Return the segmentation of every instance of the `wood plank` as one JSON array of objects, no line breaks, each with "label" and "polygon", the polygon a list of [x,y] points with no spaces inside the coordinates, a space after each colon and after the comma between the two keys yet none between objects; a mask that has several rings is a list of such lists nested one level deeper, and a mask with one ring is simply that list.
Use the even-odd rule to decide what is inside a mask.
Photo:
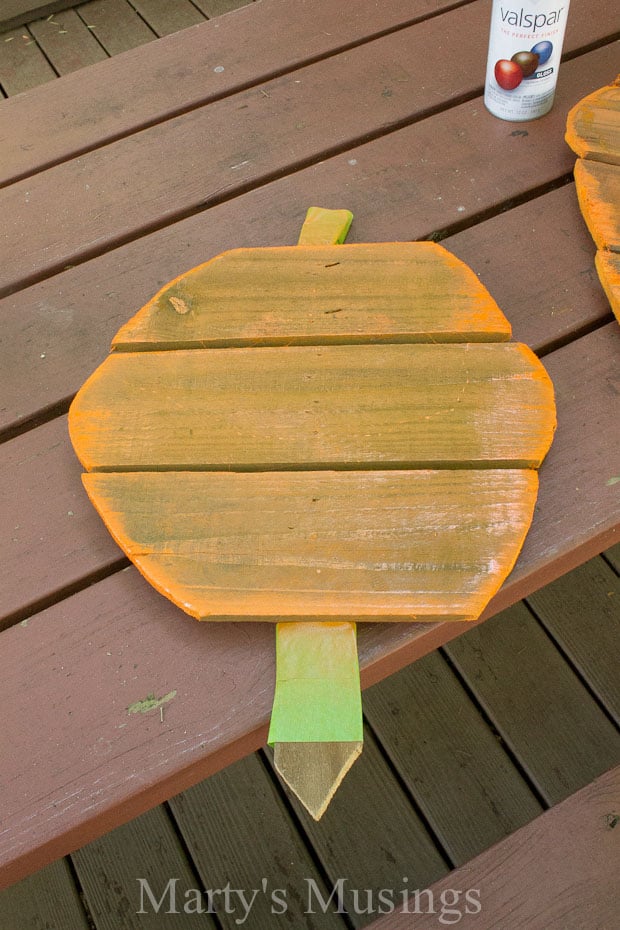
[{"label": "wood plank", "polygon": [[5,93],[9,95],[19,94],[58,76],[30,33],[23,27],[0,35],[0,83]]},{"label": "wood plank", "polygon": [[616,722],[620,725],[620,681],[617,658],[620,653],[620,615],[618,609],[620,598],[620,579],[602,558],[597,558],[583,565],[564,577],[534,593],[528,599],[528,604],[543,625],[570,660]]},{"label": "wood plank", "polygon": [[[15,612],[22,616],[46,601],[59,587],[70,590],[99,567],[105,573],[119,567],[120,552],[112,540],[100,533],[100,521],[89,502],[85,499],[80,487],[80,469],[68,442],[66,418],[61,418],[22,438],[17,442],[2,446],[0,481],[3,519],[2,564],[1,571],[3,596],[2,600],[0,629]],[[23,493],[15,494],[12,490],[20,484]],[[39,444],[44,438],[44,448]]]},{"label": "wood plank", "polygon": [[67,74],[106,59],[106,53],[73,9],[55,14],[53,21],[45,19],[33,22],[29,27],[43,50],[59,74]]},{"label": "wood plank", "polygon": [[[130,140],[120,140],[74,161],[57,166],[0,191],[0,205],[7,217],[7,243],[0,286],[2,294],[178,219],[247,187],[262,183],[309,160],[320,160],[335,149],[411,119],[409,85],[416,75],[394,80],[393,96],[385,98],[385,60],[411,62],[410,34],[404,30],[351,51],[344,74],[338,56],[146,130]],[[460,109],[440,120],[422,121],[394,135],[350,152],[341,164],[351,169],[349,180],[354,181],[369,156],[363,175],[363,187],[371,181],[374,159],[380,157],[382,184],[402,159],[409,167],[399,181],[399,199],[415,197],[421,180],[410,154],[413,150],[430,159],[433,176],[444,167],[435,157],[438,151],[446,153],[452,174],[457,167],[487,180],[486,186],[467,185],[465,203],[455,204],[441,179],[451,222],[461,222],[487,205],[496,207],[501,187],[532,189],[532,156],[535,151],[540,170],[537,183],[549,183],[574,167],[571,150],[555,145],[549,121],[545,135],[531,129],[532,143],[520,144],[520,159],[511,161],[507,150],[505,176],[489,185],[484,166],[490,139],[497,138],[497,123],[476,104],[465,104],[471,121],[459,152],[463,166],[454,165],[454,121],[461,113]],[[608,71],[617,49],[608,46],[567,63],[563,71],[565,92],[597,78],[599,67]],[[446,87],[437,87],[419,102],[418,114],[455,94],[454,81],[468,82],[468,73],[457,75],[446,71]],[[328,96],[336,82],[340,86],[339,107],[325,115],[313,102]],[[420,40],[437,41],[438,17],[415,28]],[[370,123],[367,108],[346,103],[350,93],[356,98],[361,81],[372,116]],[[450,20],[455,37],[477,25],[469,21]],[[201,159],[195,160],[195,139],[207,140]],[[546,139],[544,160],[539,149],[530,147],[537,137]],[[556,104],[550,120],[565,118],[564,108]],[[481,5],[470,4],[451,13],[460,16]],[[437,202],[432,203],[434,227],[437,231]],[[379,227],[367,240],[382,238]],[[55,214],[53,230],[44,219]],[[63,189],[63,203],[58,204],[57,190]],[[325,191],[326,202],[339,202]],[[161,173],[162,161],[172,169]]]},{"label": "wood plank", "polygon": [[530,523],[538,484],[535,472],[502,469],[478,471],[362,472],[322,472],[243,474],[168,473],[96,474],[83,476],[88,493],[114,537],[151,584],[189,614],[204,620],[247,620],[281,622],[285,620],[424,621],[430,619],[475,620],[510,571]]},{"label": "wood plank", "polygon": [[380,688],[370,688],[364,695],[365,714],[388,756],[416,801],[453,864],[460,865],[537,815],[541,809],[536,799],[442,657],[434,652],[395,675]]},{"label": "wood plank", "polygon": [[110,57],[137,47],[156,38],[156,34],[129,4],[126,0],[93,0],[83,4],[79,8],[79,15],[87,27],[91,27],[97,40],[103,47]]},{"label": "wood plank", "polygon": [[620,735],[603,713],[523,604],[518,604],[446,646],[446,651],[504,740],[511,748],[549,805],[557,803],[620,761]]},{"label": "wood plank", "polygon": [[577,103],[568,115],[567,124],[566,141],[579,157],[610,163],[620,164],[620,80],[615,83],[601,88]]},{"label": "wood plank", "polygon": [[[303,218],[299,204],[307,203],[316,180],[316,169],[312,169],[210,210],[207,217],[196,216],[25,290],[0,302],[7,337],[0,343],[0,366],[3,372],[3,404],[0,413],[0,427],[17,428],[56,398],[66,401],[102,361],[116,330],[183,268],[195,266],[217,252],[242,242],[264,246],[278,238],[292,242]],[[447,239],[444,243],[471,266],[507,311],[517,337],[537,349],[566,340],[572,333],[599,323],[610,312],[593,267],[594,245],[581,219],[573,185],[568,185]],[[365,227],[366,210],[396,238],[425,235],[426,225],[394,213],[391,224],[375,212],[375,191],[351,188],[360,212],[354,223]],[[503,243],[510,240],[516,266],[527,269],[527,274],[505,274]],[[425,213],[438,192],[428,180],[418,208]],[[345,184],[345,179],[331,159],[317,183],[330,184],[331,171]],[[560,236],[548,238],[548,215],[553,215]],[[395,188],[384,185],[386,199],[396,199],[398,182],[394,175]],[[29,370],[29,391],[23,394],[23,371]],[[538,260],[543,249],[549,256],[549,264]],[[463,196],[468,185],[464,172],[458,171],[463,178]]]},{"label": "wood plank", "polygon": [[618,215],[617,205],[620,201],[620,165],[606,164],[601,162],[578,159],[575,166],[575,182],[580,205],[585,220],[592,236],[599,249],[620,253],[620,219]]},{"label": "wood plank", "polygon": [[[196,925],[196,916],[185,910],[184,905],[189,901],[196,901],[196,876],[165,808],[161,805],[74,852],[72,858],[90,912],[98,930],[150,930],[192,930]],[[201,918],[203,925],[208,928],[216,927],[213,917],[205,912]]]},{"label": "wood plank", "polygon": [[[432,898],[421,899],[422,914],[415,917],[415,926],[421,930],[434,930],[459,915],[460,930],[523,930],[581,930],[585,927],[607,930],[615,926],[620,903],[617,869],[619,854],[617,828],[617,806],[620,789],[620,768],[608,773],[430,888]],[[367,926],[369,930],[411,930],[412,901],[408,914],[387,915]],[[470,898],[462,894],[455,900],[454,889],[475,891]]]},{"label": "wood plank", "polygon": [[232,767],[172,799],[170,806],[206,889],[223,888],[234,877],[234,887],[244,890],[246,896],[244,904],[240,896],[232,897],[227,908],[219,897],[218,918],[224,928],[232,930],[247,918],[247,904],[254,895],[251,911],[252,926],[260,928],[273,926],[282,912],[293,925],[310,927],[314,930],[345,928],[343,917],[330,911],[306,915],[306,889],[312,880],[326,899],[330,892],[288,815],[286,808],[259,757],[255,755],[242,760]]},{"label": "wood plank", "polygon": [[172,4],[167,0],[130,0],[131,3],[158,36],[164,36],[203,22],[205,18],[189,0],[177,0]]},{"label": "wood plank", "polygon": [[620,573],[620,543],[613,546],[604,553],[605,558],[609,563],[613,567],[617,573]]},{"label": "wood plank", "polygon": [[[289,0],[262,0],[236,15],[204,24],[145,49],[128,52],[122,60],[101,63],[78,76],[68,77],[61,86],[55,83],[39,89],[36,95],[0,110],[0,137],[14,142],[3,155],[0,184],[21,177],[143,127],[284,72],[292,68],[452,6],[455,0],[417,0],[415,16],[408,0],[385,0],[379,7],[371,0],[341,5],[335,18],[332,0],[298,3],[291,17]],[[253,50],[252,57],[245,52],[250,43]],[[32,133],[32,125],[39,127],[35,138]]]},{"label": "wood plank", "polygon": [[21,882],[3,891],[0,897],[0,923],[4,928],[45,927],[71,928],[71,930],[89,930],[90,924],[81,902],[78,890],[66,860],[60,859],[38,872],[26,878]]},{"label": "wood plank", "polygon": [[[332,886],[342,893],[342,901],[354,926],[362,926],[367,918],[361,911],[364,905],[366,888],[370,890],[375,900],[380,889],[393,889],[395,882],[411,889],[424,888],[447,872],[447,866],[404,792],[397,783],[370,730],[365,728],[363,753],[350,770],[319,824],[310,817],[291,792],[283,785],[289,800]],[[269,760],[273,753],[267,750]]]},{"label": "wood plank", "polygon": [[37,0],[3,0],[2,6],[0,10],[0,27],[3,31],[32,21],[38,18],[46,17],[51,14],[75,5],[75,0]]},{"label": "wood plank", "polygon": [[603,288],[605,292],[610,305],[616,317],[620,320],[620,254],[606,251],[598,251],[595,260],[597,271]]},{"label": "wood plank", "polygon": [[510,325],[491,296],[480,283],[473,271],[436,243],[390,243],[230,250],[175,279],[123,326],[113,339],[113,348],[124,350],[272,345],[308,345],[362,342],[495,342],[510,339]]},{"label": "wood plank", "polygon": [[[241,468],[404,467],[538,467],[550,445],[555,424],[552,385],[536,357],[524,346],[511,343],[309,347],[159,351],[111,354],[80,390],[70,409],[69,428],[74,447],[86,470],[124,471]],[[508,419],[511,431],[502,428]]]},{"label": "wood plank", "polygon": [[219,16],[233,11],[255,0],[194,0],[194,5],[200,10],[209,18]]}]

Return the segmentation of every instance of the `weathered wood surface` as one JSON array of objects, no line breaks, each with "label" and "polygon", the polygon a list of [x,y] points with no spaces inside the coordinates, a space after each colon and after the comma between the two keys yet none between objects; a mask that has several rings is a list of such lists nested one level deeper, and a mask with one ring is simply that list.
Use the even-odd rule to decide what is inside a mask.
[{"label": "weathered wood surface", "polygon": [[[453,897],[451,890],[475,889],[480,893],[467,902],[464,893],[458,902],[459,926],[465,930],[523,930],[581,930],[586,926],[606,930],[615,926],[620,905],[617,866],[620,856],[620,841],[617,828],[617,806],[620,789],[620,769],[616,768],[601,776],[593,783],[432,886],[432,911],[428,905],[431,898],[422,896],[421,914],[415,916],[415,926],[425,930],[434,930],[444,925]],[[394,913],[369,924],[367,930],[411,930],[412,915]]]},{"label": "weathered wood surface", "polygon": [[[396,171],[401,161],[409,168],[399,177],[399,202],[413,197],[421,181],[411,151],[428,160],[435,179],[444,166],[434,153],[445,151],[451,159],[450,175],[458,168],[488,178],[484,168],[490,140],[497,142],[498,127],[478,104],[464,104],[466,122],[457,152],[467,156],[463,165],[454,165],[454,119],[460,115],[460,108],[445,114],[445,120],[415,122],[396,135],[392,131],[415,117],[411,114],[411,88],[417,75],[410,74],[405,82],[385,74],[385,56],[410,62],[412,53],[403,31],[363,46],[347,54],[344,74],[343,57],[338,55],[122,139],[0,190],[0,207],[8,218],[4,229],[5,256],[0,277],[0,295],[146,234],[285,173],[289,173],[344,148],[349,148],[349,158],[340,157],[351,183],[361,173],[362,186],[377,191],[372,169]],[[586,81],[588,88],[607,73],[617,59],[617,44],[567,63],[563,69],[565,102],[578,93]],[[520,166],[506,157],[502,173],[531,189],[531,147],[540,133],[549,139],[549,127],[564,119],[567,107],[557,106],[547,124],[547,134],[534,125],[525,142],[519,138],[524,159]],[[449,103],[466,76],[449,70],[443,86],[420,91],[424,96],[416,104],[417,119],[428,114],[429,108]],[[449,222],[464,222],[469,212],[479,214],[486,207],[479,188],[470,182],[465,204],[452,201],[444,177],[441,190],[449,208]],[[549,158],[542,162],[539,183],[549,182],[573,169],[571,150],[558,143],[549,146]],[[314,101],[329,97],[334,86],[340,86],[335,106],[326,113],[315,108]],[[488,205],[498,204],[498,185],[487,185]],[[194,157],[194,139],[208,139],[198,163]],[[140,178],[140,195],[131,199],[130,178]],[[354,105],[360,84],[365,88],[367,106]],[[454,43],[467,24],[453,21]],[[323,189],[321,194],[340,203],[343,184],[335,195]],[[391,205],[382,198],[373,197],[381,212]],[[438,17],[414,29],[437,28]],[[478,7],[476,3],[451,12],[450,17]],[[368,135],[385,136],[358,148]],[[366,241],[382,239],[381,228]],[[159,168],[163,161],[170,166],[164,175]],[[485,124],[485,132],[477,135],[478,123]],[[438,217],[433,203],[434,230]],[[359,214],[356,202],[348,204]],[[356,237],[364,239],[358,226]]]},{"label": "weathered wood surface", "polygon": [[126,0],[93,0],[80,5],[79,14],[85,25],[91,27],[97,39],[109,56],[114,56],[149,42],[156,38],[156,33]]},{"label": "weathered wood surface", "polygon": [[[365,3],[363,10],[344,1],[334,17],[333,0],[303,0],[296,4],[295,17],[291,17],[289,0],[262,0],[257,22],[249,24],[237,14],[193,28],[181,36],[175,35],[160,41],[154,61],[150,49],[136,49],[111,65],[105,62],[78,76],[65,78],[60,87],[56,82],[26,100],[11,101],[0,112],[0,139],[12,140],[10,149],[3,153],[3,169],[0,180],[3,184],[135,131],[283,73],[401,27],[453,6],[454,0],[420,0],[413,15],[409,0],[384,0],[380,7]],[[40,131],[34,138],[31,129],[36,123]],[[250,57],[245,50],[249,42],[254,52]],[[71,108],[65,108],[66,99],[71,100]],[[596,26],[596,35],[605,33]]]},{"label": "weathered wood surface", "polygon": [[[117,72],[106,61],[0,106],[3,138],[14,137],[3,179],[26,175],[149,125],[149,133],[35,175],[29,213],[25,185],[4,204],[33,232],[32,248],[17,240],[9,251],[7,287],[20,289],[3,302],[3,425],[7,496],[4,604],[9,621],[28,620],[3,633],[3,709],[14,751],[6,761],[3,791],[6,832],[1,837],[4,878],[13,880],[256,748],[264,741],[272,688],[273,634],[261,624],[236,626],[234,642],[222,627],[205,627],[182,617],[130,570],[91,584],[124,563],[82,494],[63,419],[30,428],[66,410],[72,393],[105,355],[113,332],[175,274],[233,246],[293,243],[306,207],[319,188],[329,206],[346,202],[356,213],[355,237],[361,241],[408,239],[451,233],[448,246],[472,265],[514,324],[515,336],[551,352],[545,360],[558,392],[560,429],[543,472],[538,511],[521,559],[489,614],[612,543],[618,522],[617,487],[611,454],[615,435],[617,332],[605,300],[592,267],[593,246],[580,219],[572,185],[566,186],[575,158],[561,141],[568,107],[617,71],[617,46],[608,45],[564,63],[555,109],[549,116],[518,131],[487,116],[477,94],[483,73],[472,59],[429,96],[427,76],[417,72],[416,94],[395,74],[381,75],[385,56],[408,69],[418,27],[406,28],[398,42],[382,34],[410,22],[410,3],[345,5],[335,18],[332,5],[300,4],[285,32],[260,10],[278,11],[287,23],[290,4],[262,2],[219,23],[217,55],[203,37],[214,22],[161,42],[161,55],[144,49],[127,52]],[[461,633],[457,624],[364,628],[361,639],[366,684]],[[223,127],[219,167],[209,175],[203,149],[197,170],[188,167],[200,110],[159,150],[166,128],[152,125],[198,106],[208,112],[219,95],[213,123]],[[311,61],[330,58],[324,76],[338,77],[340,108],[313,145],[300,144],[315,126],[295,127],[334,84],[322,81]],[[618,21],[614,4],[576,12],[569,49],[606,40]],[[476,24],[478,2],[467,12],[444,12],[420,26],[420,36],[449,43],[458,23]],[[244,104],[248,105],[265,159],[230,182],[230,169],[247,159]],[[368,64],[368,120],[342,116]],[[162,698],[176,690],[163,715],[127,715],[126,707],[152,693]],[[241,54],[240,23],[249,15],[254,55]],[[154,177],[163,160],[171,166],[171,189]],[[284,109],[287,140],[268,125]],[[114,173],[136,186],[104,188]],[[25,729],[22,704],[38,710]],[[435,12],[435,3],[417,7],[422,17]],[[65,266],[101,252],[99,256],[69,270]],[[204,707],[205,688],[219,707]],[[180,211],[203,211],[175,223]],[[156,195],[137,204],[151,184]]]},{"label": "weathered wood surface", "polygon": [[4,0],[0,9],[0,27],[4,30],[65,9],[75,5],[75,0],[31,0]]}]

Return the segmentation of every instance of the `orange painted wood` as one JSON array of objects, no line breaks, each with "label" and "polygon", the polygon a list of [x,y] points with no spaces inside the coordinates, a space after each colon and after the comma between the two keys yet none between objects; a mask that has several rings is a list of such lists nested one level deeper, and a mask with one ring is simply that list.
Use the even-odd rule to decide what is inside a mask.
[{"label": "orange painted wood", "polygon": [[620,212],[617,207],[620,202],[620,165],[609,164],[579,159],[575,166],[575,180],[580,206],[586,222],[596,244],[599,249],[620,252]]},{"label": "orange painted wood", "polygon": [[229,251],[175,279],[119,330],[112,342],[114,349],[180,348],[350,343],[357,342],[426,342],[497,341],[510,338],[510,324],[472,270],[436,243],[402,243],[340,245],[335,252],[332,246],[244,249]]},{"label": "orange painted wood", "polygon": [[[273,695],[273,628],[266,624],[200,624],[182,614],[130,569],[92,585],[2,634],[0,694],[4,709],[4,735],[14,749],[3,761],[4,808],[0,850],[1,881],[7,884],[173,795],[263,744]],[[618,333],[614,323],[550,355],[545,363],[555,384],[560,428],[544,465],[536,516],[516,567],[486,614],[508,605],[612,543],[618,522],[617,486],[607,484],[614,451],[618,396],[607,388],[617,369]],[[463,632],[462,623],[362,625],[359,632],[363,685],[371,684]],[[102,523],[97,532],[77,522],[63,545],[33,552],[33,558],[63,560],[63,553],[110,539]],[[37,469],[37,447],[24,448],[22,438],[14,440],[15,460],[39,477],[41,502],[54,493],[47,482],[55,469]],[[154,691],[159,697],[177,689],[178,697],[167,703],[163,726],[158,715],[127,715],[126,706]],[[31,495],[24,496],[27,520],[41,504]],[[38,710],[25,729],[23,711],[25,704]],[[50,444],[62,443],[62,430],[49,436]],[[590,390],[575,391],[574,385],[583,381]],[[575,454],[587,448],[587,457]]]},{"label": "orange painted wood", "polygon": [[475,620],[507,576],[531,522],[538,484],[535,470],[487,469],[480,471],[275,472],[258,474],[176,473],[86,474],[83,480],[90,497],[117,542],[151,583],[180,607],[199,619],[223,621],[244,618],[254,621],[311,620],[405,621],[434,619]]},{"label": "orange painted wood", "polygon": [[567,120],[566,141],[579,157],[600,161],[610,164],[620,164],[620,74],[615,83],[600,88],[577,103],[568,114]]},{"label": "orange painted wood", "polygon": [[[121,547],[159,591],[199,619],[327,620],[332,619],[475,619],[511,569],[530,522],[537,481],[512,469],[536,469],[549,448],[555,426],[553,388],[542,366],[526,346],[491,341],[509,336],[508,322],[471,272],[438,245],[396,244],[300,247],[229,252],[174,282],[124,327],[114,343],[117,349],[144,349],[112,353],[80,390],[69,411],[70,438],[86,470],[113,474],[84,477],[89,495]],[[217,343],[249,342],[249,348],[182,348],[206,343],[212,317]],[[207,475],[216,470],[271,472],[265,476]],[[343,318],[340,340],[354,344],[332,345],[335,314]],[[383,472],[386,467],[408,469],[405,475]],[[454,475],[421,471],[459,468]],[[362,335],[381,344],[355,344]],[[283,340],[302,341],[315,345],[281,345]],[[492,342],[468,342],[470,334]]]},{"label": "orange painted wood", "polygon": [[552,385],[532,351],[520,344],[464,344],[352,345],[155,351],[112,353],[84,385],[73,402],[69,416],[70,436],[80,460],[87,471],[276,470],[330,468],[538,467],[550,444],[555,424]]},{"label": "orange painted wood", "polygon": [[615,925],[620,907],[620,894],[617,879],[617,865],[620,858],[620,841],[617,831],[617,808],[620,791],[620,771],[618,767],[602,775],[589,785],[430,887],[428,895],[421,895],[419,912],[414,914],[415,901],[411,901],[408,914],[395,912],[368,924],[368,930],[410,930],[414,926],[423,930],[440,927],[458,917],[458,926],[464,930],[515,930],[526,927],[530,930],[548,930],[556,927],[565,930],[581,930],[585,927],[610,928]]}]

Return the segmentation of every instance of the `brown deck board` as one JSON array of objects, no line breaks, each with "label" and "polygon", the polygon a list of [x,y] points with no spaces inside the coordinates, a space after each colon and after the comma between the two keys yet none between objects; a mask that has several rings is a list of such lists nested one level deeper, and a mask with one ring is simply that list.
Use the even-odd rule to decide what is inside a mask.
[{"label": "brown deck board", "polygon": [[517,604],[446,646],[446,651],[506,743],[519,759],[540,793],[550,805],[556,803],[574,792],[620,761],[620,734],[606,717],[523,604]]},{"label": "brown deck board", "polygon": [[190,0],[177,0],[173,5],[166,0],[131,0],[132,4],[158,36],[164,36],[203,22],[205,18]]},{"label": "brown deck board", "polygon": [[617,880],[617,867],[620,855],[617,828],[612,826],[620,792],[620,767],[600,776],[596,781],[431,887],[435,904],[432,916],[416,916],[414,925],[411,914],[394,914],[379,919],[368,926],[368,930],[411,930],[412,925],[420,930],[436,930],[455,916],[445,912],[440,923],[441,905],[455,900],[450,890],[478,889],[481,907],[473,906],[466,912],[464,896],[459,899],[459,927],[463,930],[580,930],[586,927],[598,930],[611,930],[616,926],[620,903],[620,887]]},{"label": "brown deck board", "polygon": [[134,8],[125,0],[92,0],[92,2],[82,4],[79,8],[79,16],[86,25],[93,27],[93,31],[97,40],[103,47],[109,56],[113,56],[129,50],[151,41],[156,38],[156,34],[138,14]]},{"label": "brown deck board", "polygon": [[[223,888],[233,875],[236,888],[243,889],[248,897],[257,891],[251,913],[252,926],[267,930],[277,924],[282,895],[277,889],[287,888],[286,918],[294,926],[304,926],[311,930],[335,930],[346,927],[342,916],[333,912],[306,914],[304,889],[309,881],[314,881],[326,899],[331,890],[314,864],[303,842],[287,814],[286,808],[258,756],[253,755],[169,801],[170,805],[205,888]],[[233,901],[229,913],[224,907],[219,907],[218,916],[225,930],[233,930],[243,918],[243,905]]]},{"label": "brown deck board", "polygon": [[253,1],[254,0],[193,0],[195,6],[204,13],[204,15],[210,18],[222,15],[235,10]]},{"label": "brown deck board", "polygon": [[514,768],[509,758],[468,698],[464,690],[441,656],[434,652],[391,678],[389,689],[372,688],[364,694],[365,714],[393,764],[408,787],[453,863],[459,865],[533,818],[542,810],[538,801]]},{"label": "brown deck board", "polygon": [[371,731],[365,728],[363,754],[354,764],[319,823],[314,821],[291,793],[283,786],[308,838],[334,888],[343,877],[342,899],[353,923],[361,927],[368,919],[356,913],[354,889],[370,889],[375,899],[381,888],[391,888],[406,875],[408,888],[424,888],[447,872],[448,867],[407,796],[396,780],[388,762],[381,753]]},{"label": "brown deck board", "polygon": [[[528,596],[528,603],[546,629],[573,664],[615,721],[620,725],[620,676],[618,672],[618,657],[620,653],[620,581],[614,572],[602,558],[597,558],[575,569],[568,575]],[[605,558],[612,559],[613,553],[608,551]]]},{"label": "brown deck board", "polygon": [[[145,47],[125,53],[124,59],[101,63],[71,78],[38,90],[31,98],[0,107],[0,136],[8,133],[15,143],[4,155],[0,184],[32,172],[142,127],[162,120],[295,67],[429,14],[434,14],[438,7],[436,0],[422,0],[416,4],[416,13],[413,17],[409,0],[385,0],[379,7],[371,0],[364,0],[364,6],[345,4],[334,18],[332,1],[325,0],[299,5],[291,18],[289,0],[263,0],[251,7],[252,16],[246,20],[246,10],[163,39],[158,45],[156,57]],[[440,0],[439,8],[452,6],[453,0]],[[33,139],[32,124],[40,128]],[[59,111],[68,114],[59,121]],[[246,53],[250,42],[253,55]],[[214,72],[214,67],[223,67],[223,71]]]},{"label": "brown deck board", "polygon": [[[7,215],[5,259],[0,287],[6,292],[138,236],[238,191],[244,186],[262,183],[278,164],[290,170],[306,157],[316,158],[338,144],[350,144],[364,123],[361,107],[350,107],[347,114],[335,113],[328,119],[311,109],[316,126],[304,121],[303,131],[296,128],[308,104],[308,93],[322,95],[337,80],[353,94],[360,76],[380,96],[385,79],[382,73],[384,55],[393,50],[375,48],[379,43],[400,41],[402,54],[410,55],[400,32],[355,51],[355,63],[341,76],[323,64],[297,71],[303,90],[296,89],[292,75],[275,81],[148,130],[131,140],[122,140],[0,191],[0,205]],[[489,184],[484,152],[497,143],[497,121],[484,112],[479,102],[464,104],[431,121],[424,121],[350,151],[314,173],[315,186],[323,173],[327,178],[324,203],[339,203],[345,183],[349,187],[348,206],[363,218],[353,234],[358,241],[395,238],[388,228],[393,199],[414,201],[417,221],[432,233],[444,224],[460,223],[532,187],[553,183],[571,171],[574,160],[568,147],[559,142],[566,107],[584,86],[596,86],[615,60],[615,46],[609,46],[565,64],[564,99],[558,103],[542,128],[534,122],[527,138],[509,136],[504,173]],[[379,107],[374,128],[386,130],[387,121],[411,109],[407,95],[401,91],[400,103],[388,102],[389,115]],[[413,150],[427,167],[431,187],[442,191],[422,197],[424,177],[410,155]],[[211,141],[197,165],[193,148],[194,138],[207,130]],[[9,218],[22,216],[28,224],[28,256],[24,254],[24,229]],[[390,197],[376,197],[378,185],[390,184]],[[531,144],[546,153],[533,166]],[[139,178],[140,193],[132,197],[130,178]],[[164,158],[175,168],[163,175],[158,168]],[[456,152],[452,140],[461,129],[465,134]],[[357,210],[360,193],[369,204],[369,210]],[[49,226],[49,215],[57,217],[53,231]],[[342,102],[348,91],[342,86]]]},{"label": "brown deck board", "polygon": [[[73,854],[72,859],[88,910],[98,930],[194,930],[197,916],[184,912],[186,897],[197,885],[195,873],[165,808],[159,806],[113,832],[86,846]],[[210,914],[202,914],[201,923],[204,928],[215,928],[216,924]],[[159,910],[152,903],[148,889],[157,903],[163,897],[163,904]],[[169,894],[164,893],[170,879],[176,879]],[[62,929],[73,930],[73,926],[65,924]],[[173,906],[178,913],[166,913]],[[148,886],[141,885],[138,879],[144,879]]]},{"label": "brown deck board", "polygon": [[77,0],[39,0],[3,0],[0,10],[0,29],[5,30],[27,23],[35,19],[45,17],[51,14],[75,5]]},{"label": "brown deck board", "polygon": [[26,28],[22,27],[6,33],[0,33],[0,84],[7,95],[19,94],[52,79],[57,77],[56,73],[31,34]]},{"label": "brown deck board", "polygon": [[64,75],[106,59],[108,56],[91,32],[74,10],[68,10],[54,15],[52,20],[44,19],[33,22],[29,27],[41,47],[59,74]]},{"label": "brown deck board", "polygon": [[61,928],[69,930],[92,930],[81,902],[68,862],[61,858],[24,880],[3,891],[0,895],[0,926],[5,930],[23,930],[23,928]]}]

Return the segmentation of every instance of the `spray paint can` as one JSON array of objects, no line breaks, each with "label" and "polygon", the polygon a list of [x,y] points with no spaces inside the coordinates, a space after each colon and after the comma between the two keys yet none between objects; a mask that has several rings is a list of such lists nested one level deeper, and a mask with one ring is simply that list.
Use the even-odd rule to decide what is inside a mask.
[{"label": "spray paint can", "polygon": [[521,121],[539,118],[550,110],[553,103],[570,0],[493,0],[484,100],[485,106],[494,116],[511,121]]}]

